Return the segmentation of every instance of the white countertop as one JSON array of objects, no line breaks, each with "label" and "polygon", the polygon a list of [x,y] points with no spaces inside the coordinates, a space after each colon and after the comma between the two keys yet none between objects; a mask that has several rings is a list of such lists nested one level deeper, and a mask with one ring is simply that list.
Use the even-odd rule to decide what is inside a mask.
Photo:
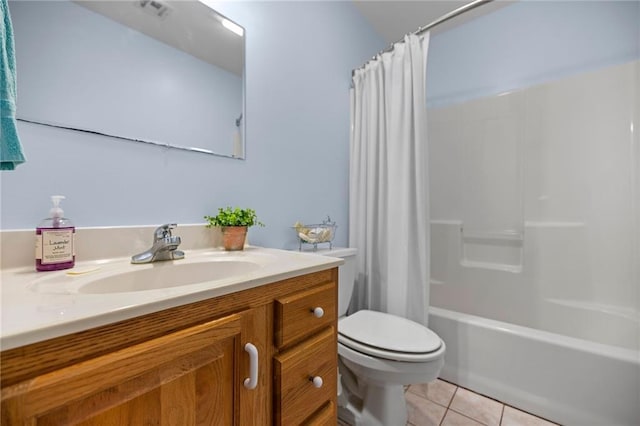
[{"label": "white countertop", "polygon": [[[32,266],[3,270],[1,276],[0,349],[6,350],[166,309],[264,285],[285,279],[331,268],[343,264],[342,259],[301,252],[254,247],[248,246],[244,251],[230,252],[215,249],[187,250],[185,259],[140,265],[131,265],[130,257],[80,262],[72,269],[52,272],[36,272]],[[186,264],[192,262],[213,262],[220,259],[247,261],[260,264],[258,269],[226,278],[186,285],[153,290],[100,294],[85,294],[77,291],[82,285],[98,279],[145,268],[169,267],[173,264]]]}]

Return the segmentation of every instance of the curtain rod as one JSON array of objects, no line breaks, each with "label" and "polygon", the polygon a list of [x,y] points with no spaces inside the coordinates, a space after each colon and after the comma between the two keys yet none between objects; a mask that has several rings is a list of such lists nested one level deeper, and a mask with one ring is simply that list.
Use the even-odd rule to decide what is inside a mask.
[{"label": "curtain rod", "polygon": [[[466,12],[488,3],[495,1],[493,0],[475,0],[450,12],[444,15],[430,23],[408,34],[413,34],[418,35],[436,26],[445,22]],[[397,43],[403,41],[404,38],[393,43],[386,48],[382,50],[372,57],[372,61],[377,56],[389,51],[393,50],[393,46]],[[356,70],[364,67],[366,63],[351,71],[353,76]]]}]

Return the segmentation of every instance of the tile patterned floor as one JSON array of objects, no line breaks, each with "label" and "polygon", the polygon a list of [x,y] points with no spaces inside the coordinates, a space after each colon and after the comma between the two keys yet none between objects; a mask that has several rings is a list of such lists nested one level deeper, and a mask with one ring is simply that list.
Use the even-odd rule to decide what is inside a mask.
[{"label": "tile patterned floor", "polygon": [[[410,386],[405,394],[408,408],[408,421],[407,426],[550,426],[557,425],[497,401],[441,380],[437,380],[430,383]],[[339,422],[339,426],[350,426],[342,422]]]}]

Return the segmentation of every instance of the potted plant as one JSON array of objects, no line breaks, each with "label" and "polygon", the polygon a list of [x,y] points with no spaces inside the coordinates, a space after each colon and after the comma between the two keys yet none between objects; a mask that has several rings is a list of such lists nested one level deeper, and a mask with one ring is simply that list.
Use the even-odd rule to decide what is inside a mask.
[{"label": "potted plant", "polygon": [[247,208],[246,209],[226,207],[227,208],[219,208],[217,216],[203,216],[207,221],[207,227],[220,227],[223,237],[223,246],[227,251],[243,250],[248,227],[255,225],[264,226],[264,224],[257,219],[256,213],[253,209]]}]

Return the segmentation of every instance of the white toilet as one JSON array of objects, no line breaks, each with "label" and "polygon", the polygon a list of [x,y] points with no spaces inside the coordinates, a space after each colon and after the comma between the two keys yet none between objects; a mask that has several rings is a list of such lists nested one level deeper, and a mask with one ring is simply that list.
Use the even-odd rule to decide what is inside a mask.
[{"label": "white toilet", "polygon": [[353,248],[334,248],[330,250],[318,250],[317,254],[342,258],[346,263],[339,267],[338,349],[339,359],[339,417],[356,426],[395,426],[406,425],[407,411],[404,394],[404,385],[430,382],[436,379],[444,363],[445,344],[436,334],[424,326],[404,318],[385,313],[365,310],[346,316],[354,286],[357,250]]}]

